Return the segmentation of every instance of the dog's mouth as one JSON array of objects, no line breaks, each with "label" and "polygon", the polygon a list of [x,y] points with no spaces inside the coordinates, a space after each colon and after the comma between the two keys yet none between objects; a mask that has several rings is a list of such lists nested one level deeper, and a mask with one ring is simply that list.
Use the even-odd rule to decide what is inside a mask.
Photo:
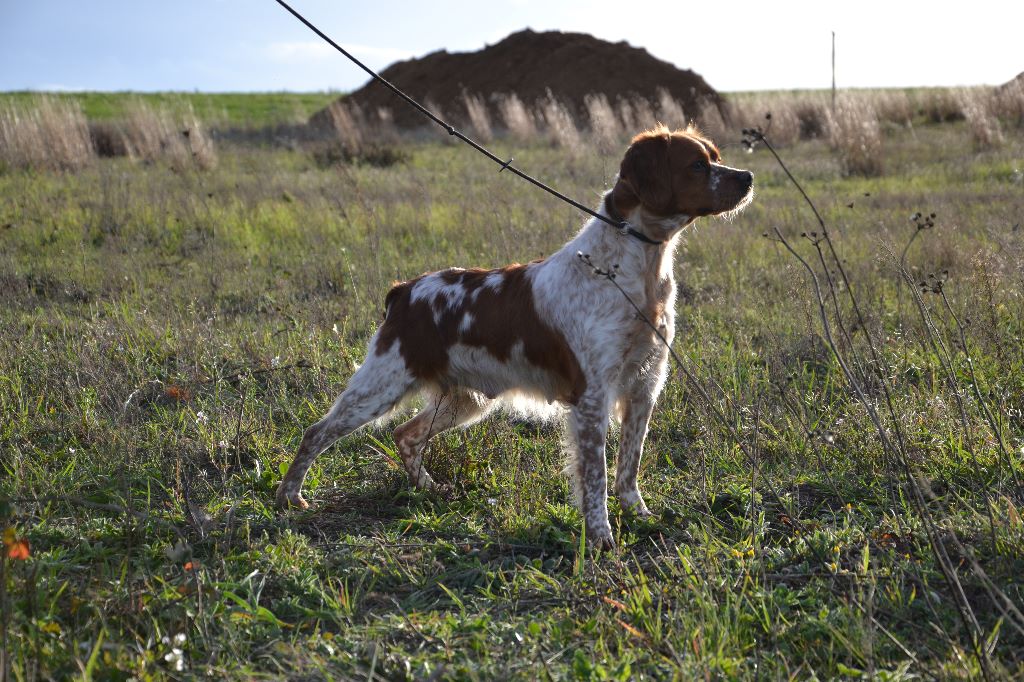
[{"label": "dog's mouth", "polygon": [[710,182],[710,189],[713,195],[714,207],[711,214],[721,217],[730,218],[744,209],[752,200],[754,195],[753,184],[753,174],[748,171],[735,169],[724,166],[717,166]]},{"label": "dog's mouth", "polygon": [[722,218],[729,220],[737,215],[751,203],[755,194],[752,184],[746,192],[736,204],[731,208],[718,213],[716,217]]}]

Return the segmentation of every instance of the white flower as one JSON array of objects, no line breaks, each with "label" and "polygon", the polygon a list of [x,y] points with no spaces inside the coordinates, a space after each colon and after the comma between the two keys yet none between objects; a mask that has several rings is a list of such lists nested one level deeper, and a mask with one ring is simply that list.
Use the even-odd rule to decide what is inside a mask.
[{"label": "white flower", "polygon": [[281,360],[280,356],[276,356],[272,358],[270,362],[271,368],[279,368],[281,365]]},{"label": "white flower", "polygon": [[195,420],[197,425],[206,425],[210,419],[208,417],[203,410],[196,413]]},{"label": "white flower", "polygon": [[184,670],[184,661],[183,650],[179,648],[174,648],[164,656],[164,660],[169,664],[170,664],[173,670],[180,672]]},{"label": "white flower", "polygon": [[164,660],[177,672],[183,671],[185,666],[184,653],[182,647],[186,644],[187,638],[185,633],[176,633],[172,639],[164,636],[160,639],[165,646],[172,646],[171,651],[164,656]]}]

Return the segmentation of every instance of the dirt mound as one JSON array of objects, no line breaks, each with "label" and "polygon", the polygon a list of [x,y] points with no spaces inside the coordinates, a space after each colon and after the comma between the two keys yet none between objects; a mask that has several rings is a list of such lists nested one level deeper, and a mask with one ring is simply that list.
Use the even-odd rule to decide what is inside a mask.
[{"label": "dirt mound", "polygon": [[[476,52],[452,53],[443,50],[418,58],[392,64],[380,74],[414,98],[461,127],[469,120],[464,94],[478,97],[486,103],[493,120],[499,121],[497,95],[515,94],[528,107],[533,108],[550,93],[580,121],[586,121],[584,97],[592,93],[604,94],[613,105],[620,99],[642,98],[657,103],[661,89],[680,103],[688,116],[695,116],[703,106],[722,107],[719,95],[701,76],[651,56],[645,49],[634,47],[625,42],[611,43],[586,34],[556,32],[535,32],[528,29],[510,35],[502,41]],[[381,109],[389,110],[394,123],[401,128],[413,128],[431,124],[423,116],[401,101],[382,84],[372,81],[344,98],[347,102],[358,105],[365,114],[373,116]],[[324,110],[312,116],[311,123],[315,125],[329,122],[330,115]]]},{"label": "dirt mound", "polygon": [[999,90],[1004,90],[1012,88],[1024,86],[1024,72],[1022,72],[1015,77],[1011,79],[997,88]]}]

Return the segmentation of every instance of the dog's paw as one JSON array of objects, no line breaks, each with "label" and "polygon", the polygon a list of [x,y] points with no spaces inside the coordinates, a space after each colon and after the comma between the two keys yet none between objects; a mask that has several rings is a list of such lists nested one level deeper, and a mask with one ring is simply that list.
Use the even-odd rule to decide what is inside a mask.
[{"label": "dog's paw", "polygon": [[283,511],[291,508],[308,509],[309,505],[302,496],[299,490],[292,489],[283,484],[277,489],[276,500],[276,504],[277,508]]},{"label": "dog's paw", "polygon": [[646,507],[645,503],[641,500],[640,502],[628,508],[628,512],[638,518],[643,519],[651,518],[655,515]]},{"label": "dog's paw", "polygon": [[429,489],[432,494],[442,499],[449,500],[457,499],[458,493],[456,486],[450,483],[441,483],[433,482],[433,486]]},{"label": "dog's paw", "polygon": [[410,482],[414,488],[424,491],[430,491],[439,488],[425,468],[421,467],[415,472],[415,475],[410,474]]},{"label": "dog's paw", "polygon": [[619,504],[623,511],[638,518],[648,518],[654,515],[647,507],[638,490],[634,490],[618,493]]},{"label": "dog's paw", "polygon": [[587,528],[586,535],[586,542],[588,547],[594,551],[611,551],[615,549],[615,544],[610,526],[606,526],[594,528]]}]

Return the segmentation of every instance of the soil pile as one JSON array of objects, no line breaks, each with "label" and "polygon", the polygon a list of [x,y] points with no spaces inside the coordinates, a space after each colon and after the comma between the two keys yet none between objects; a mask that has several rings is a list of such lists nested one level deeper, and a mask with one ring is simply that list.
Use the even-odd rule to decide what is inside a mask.
[{"label": "soil pile", "polygon": [[999,90],[1004,90],[1012,88],[1024,86],[1024,72],[1022,72],[1007,82],[998,87]]},{"label": "soil pile", "polygon": [[[700,75],[655,58],[642,48],[634,47],[625,42],[611,43],[586,34],[556,32],[535,32],[528,29],[510,35],[498,43],[475,52],[452,53],[442,50],[418,58],[392,64],[380,74],[414,98],[460,127],[466,125],[469,118],[463,94],[479,97],[487,106],[493,121],[500,121],[496,95],[514,94],[532,110],[549,92],[581,122],[586,122],[585,96],[592,93],[604,94],[613,105],[620,99],[643,98],[657,103],[660,90],[665,90],[682,105],[688,116],[696,116],[702,106],[722,107],[719,95]],[[369,116],[382,109],[389,110],[395,124],[402,129],[431,125],[422,115],[403,103],[382,84],[372,81],[344,99],[357,105]],[[328,122],[329,116],[324,109],[311,118],[312,125]]]}]

